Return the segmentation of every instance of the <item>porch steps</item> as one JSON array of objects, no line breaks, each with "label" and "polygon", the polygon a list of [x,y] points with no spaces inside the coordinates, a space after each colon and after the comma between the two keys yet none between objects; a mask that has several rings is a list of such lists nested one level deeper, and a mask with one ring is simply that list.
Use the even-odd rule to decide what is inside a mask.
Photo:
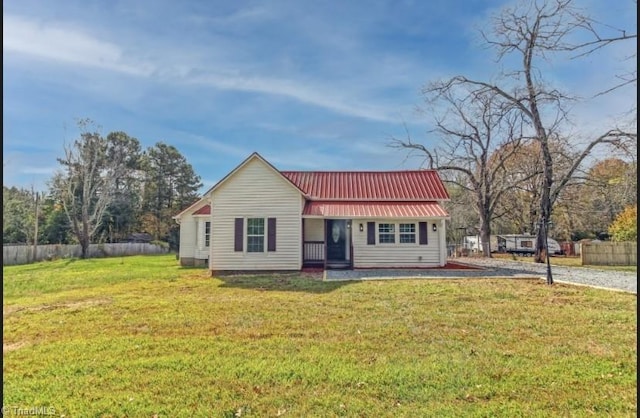
[{"label": "porch steps", "polygon": [[348,262],[328,262],[326,267],[327,269],[336,270],[350,269],[351,267],[350,263]]}]

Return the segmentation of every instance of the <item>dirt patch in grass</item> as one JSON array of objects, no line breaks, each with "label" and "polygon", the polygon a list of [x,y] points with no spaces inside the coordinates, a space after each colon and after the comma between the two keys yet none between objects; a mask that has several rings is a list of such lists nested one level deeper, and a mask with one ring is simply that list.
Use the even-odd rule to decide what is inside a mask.
[{"label": "dirt patch in grass", "polygon": [[3,318],[7,318],[16,313],[21,312],[35,312],[59,309],[74,309],[110,304],[112,299],[104,298],[100,298],[98,299],[91,299],[66,303],[38,305],[29,307],[11,306],[3,306]]},{"label": "dirt patch in grass", "polygon": [[23,347],[27,345],[27,343],[22,341],[17,341],[19,342],[9,343],[3,343],[3,354],[5,354],[9,352],[14,351]]}]

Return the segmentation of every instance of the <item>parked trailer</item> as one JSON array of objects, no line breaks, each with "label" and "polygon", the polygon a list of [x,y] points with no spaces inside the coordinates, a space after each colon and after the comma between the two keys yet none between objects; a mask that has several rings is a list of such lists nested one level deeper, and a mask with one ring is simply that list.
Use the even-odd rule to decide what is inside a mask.
[{"label": "parked trailer", "polygon": [[[536,250],[536,237],[532,235],[527,235],[507,234],[505,235],[498,235],[497,238],[498,246],[497,251],[503,253],[509,253],[524,256],[532,256]],[[557,241],[551,238],[547,238],[547,244],[549,255],[560,255],[563,253],[561,247]]]},{"label": "parked trailer", "polygon": [[[531,235],[506,234],[500,235],[491,235],[489,243],[491,252],[506,253],[510,253],[524,256],[533,255],[535,252],[536,237]],[[470,235],[463,238],[463,248],[468,249],[474,252],[479,253],[483,251],[483,245],[478,235]],[[556,255],[563,254],[562,248],[556,240],[549,237],[547,241],[550,255]]]},{"label": "parked trailer", "polygon": [[[475,253],[479,253],[483,252],[483,248],[484,246],[481,241],[481,237],[478,235],[468,235],[463,238],[463,248],[470,250]],[[498,247],[497,240],[497,235],[491,235],[489,245],[491,252],[496,252]]]}]

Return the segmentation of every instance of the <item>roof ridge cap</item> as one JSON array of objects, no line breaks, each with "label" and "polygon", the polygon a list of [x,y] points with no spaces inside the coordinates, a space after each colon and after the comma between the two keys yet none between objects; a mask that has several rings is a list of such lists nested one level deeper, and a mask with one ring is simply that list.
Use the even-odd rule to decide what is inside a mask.
[{"label": "roof ridge cap", "polygon": [[409,169],[405,170],[280,170],[281,173],[399,173],[416,172],[420,172],[439,171],[436,169]]}]

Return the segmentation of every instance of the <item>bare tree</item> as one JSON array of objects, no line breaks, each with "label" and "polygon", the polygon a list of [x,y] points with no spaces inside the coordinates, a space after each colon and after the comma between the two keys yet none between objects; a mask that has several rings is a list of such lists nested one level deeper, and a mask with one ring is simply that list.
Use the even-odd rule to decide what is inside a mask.
[{"label": "bare tree", "polygon": [[479,220],[477,227],[481,239],[484,257],[491,257],[490,239],[491,231],[491,222],[495,215],[496,205],[504,195],[532,175],[515,169],[507,169],[505,164],[517,154],[523,138],[523,121],[518,111],[492,91],[477,92],[458,84],[434,82],[423,89],[423,94],[435,117],[436,128],[432,131],[442,139],[438,147],[432,150],[419,143],[413,142],[408,134],[406,139],[392,138],[390,146],[417,152],[425,156],[430,168],[436,168],[444,173],[443,180],[471,194],[475,210]]},{"label": "bare tree", "polygon": [[[520,181],[514,183],[515,187],[498,202],[496,209],[498,221],[503,229],[516,233],[535,233],[538,226],[541,186],[544,169],[540,151],[540,145],[538,141],[530,139],[521,144],[517,153],[505,163],[505,169],[509,172],[517,173]],[[554,165],[554,181],[562,177],[571,166],[575,157],[566,141],[559,138],[555,138],[550,141],[550,147]],[[557,216],[553,215],[554,231],[559,231],[558,227]]]},{"label": "bare tree", "polygon": [[[578,52],[574,58],[580,58],[590,55],[599,50],[623,41],[637,42],[637,33],[630,32],[625,29],[616,28],[602,22],[592,19],[585,18],[580,26],[590,34],[591,39],[585,42],[573,46],[572,50]],[[612,85],[607,87],[596,94],[597,96],[604,95],[619,89],[637,84],[637,66],[627,71],[621,72],[615,75]],[[625,56],[624,60],[637,61],[637,50]],[[637,109],[637,105],[633,107],[634,114]],[[637,1],[634,0],[633,3],[637,5]]]},{"label": "bare tree", "polygon": [[[575,44],[570,42],[576,33],[596,33],[593,21],[579,12],[572,4],[572,0],[551,0],[547,1],[525,1],[513,8],[507,7],[493,19],[492,36],[482,34],[488,45],[496,49],[498,62],[509,64],[514,56],[520,64],[511,71],[502,73],[495,82],[475,80],[460,75],[441,83],[438,88],[442,91],[464,86],[474,96],[494,95],[500,97],[506,108],[517,109],[529,130],[522,134],[538,142],[543,171],[540,187],[539,216],[538,226],[546,226],[550,219],[553,206],[562,191],[595,147],[601,144],[620,146],[627,140],[637,144],[637,133],[623,130],[617,127],[608,128],[585,139],[582,143],[573,141],[573,148],[578,150],[571,166],[560,176],[554,177],[554,163],[551,144],[553,138],[566,137],[562,130],[569,121],[569,105],[577,98],[556,89],[545,82],[538,64],[557,53],[574,53],[581,50],[588,54],[588,43]],[[546,249],[545,235],[538,228],[536,252],[536,261],[543,262]],[[622,34],[622,39],[630,39],[629,35]],[[607,44],[600,40],[602,47]]]},{"label": "bare tree", "polygon": [[[617,128],[610,129],[587,140],[586,144],[564,176],[554,181],[554,166],[550,143],[553,136],[559,136],[562,123],[567,118],[566,105],[575,98],[547,86],[544,82],[534,63],[537,58],[545,59],[548,54],[585,48],[587,44],[572,45],[568,40],[577,31],[587,28],[594,34],[593,20],[583,15],[572,6],[572,0],[556,0],[548,2],[526,2],[514,9],[507,8],[494,20],[493,39],[485,36],[488,43],[497,48],[499,61],[511,54],[519,55],[522,63],[521,68],[506,76],[513,81],[516,87],[508,90],[495,84],[471,80],[464,77],[455,77],[456,82],[474,86],[481,91],[490,90],[500,95],[520,109],[533,128],[534,138],[539,143],[543,164],[543,174],[540,204],[540,225],[544,227],[550,219],[553,206],[564,187],[568,184],[585,159],[598,144],[607,144],[619,145],[627,138],[638,140],[636,132],[625,132]],[[543,262],[544,258],[541,250],[546,248],[544,234],[538,233],[536,261]],[[542,115],[553,115],[546,118]]]},{"label": "bare tree", "polygon": [[70,223],[73,232],[81,246],[82,258],[86,258],[88,254],[88,248],[92,238],[103,222],[103,215],[106,209],[111,202],[116,181],[119,177],[118,173],[122,166],[118,158],[107,158],[107,141],[97,132],[91,132],[87,129],[93,124],[89,119],[79,120],[78,125],[81,130],[80,138],[74,141],[72,145],[65,145],[65,156],[57,161],[63,166],[62,170],[55,174],[51,182],[51,188],[62,205]]}]

